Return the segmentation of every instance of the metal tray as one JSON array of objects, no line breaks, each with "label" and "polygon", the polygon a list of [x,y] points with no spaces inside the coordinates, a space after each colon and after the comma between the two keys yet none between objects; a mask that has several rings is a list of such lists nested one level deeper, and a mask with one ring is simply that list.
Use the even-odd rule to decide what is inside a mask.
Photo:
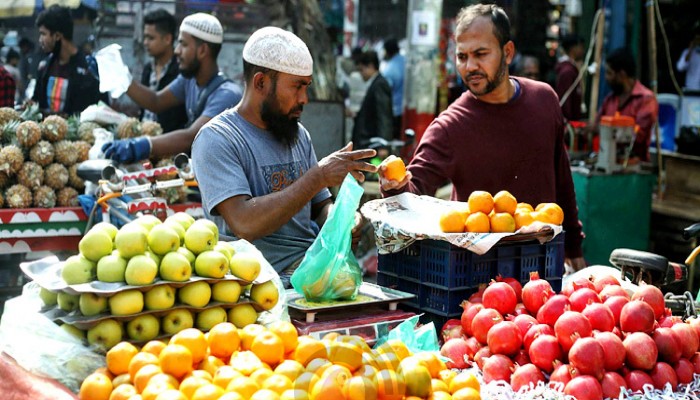
[{"label": "metal tray", "polygon": [[306,315],[306,322],[314,322],[316,313],[323,312],[333,312],[365,307],[369,305],[388,305],[388,309],[392,311],[396,309],[398,303],[415,297],[415,295],[408,293],[384,287],[368,282],[363,282],[359,289],[358,294],[359,299],[351,301],[338,301],[323,303],[317,303],[313,305],[304,304],[305,300],[304,296],[298,293],[293,289],[288,289],[286,293],[287,297],[287,305],[291,312]]}]

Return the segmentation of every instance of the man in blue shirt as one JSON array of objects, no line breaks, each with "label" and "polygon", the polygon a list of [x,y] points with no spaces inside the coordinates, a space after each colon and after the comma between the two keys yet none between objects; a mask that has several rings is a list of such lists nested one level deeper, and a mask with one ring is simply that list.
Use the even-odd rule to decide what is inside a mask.
[{"label": "man in blue shirt", "polygon": [[235,106],[242,98],[242,91],[237,85],[225,78],[219,70],[217,59],[223,40],[223,28],[216,17],[203,13],[196,13],[183,19],[175,52],[179,63],[180,75],[164,89],[156,92],[136,81],[132,81],[127,91],[128,95],[140,106],[158,114],[180,104],[185,104],[188,119],[187,128],[176,130],[157,137],[144,137],[113,141],[102,146],[105,156],[121,163],[127,163],[150,158],[161,158],[184,152],[189,153],[195,136],[201,127],[211,119],[226,109]]},{"label": "man in blue shirt", "polygon": [[384,43],[385,57],[386,64],[381,72],[382,76],[387,80],[391,87],[392,91],[392,108],[394,119],[393,124],[394,134],[394,138],[399,139],[402,125],[403,98],[405,67],[405,60],[404,56],[400,54],[398,44],[396,39],[389,39]]}]

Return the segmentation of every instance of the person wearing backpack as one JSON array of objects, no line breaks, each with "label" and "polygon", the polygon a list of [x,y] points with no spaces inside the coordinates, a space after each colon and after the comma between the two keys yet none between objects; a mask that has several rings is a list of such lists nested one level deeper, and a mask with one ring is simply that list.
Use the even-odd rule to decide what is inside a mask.
[{"label": "person wearing backpack", "polygon": [[185,105],[188,120],[186,128],[172,131],[156,137],[141,137],[118,140],[105,144],[102,149],[106,157],[121,163],[129,163],[151,158],[161,158],[178,154],[183,152],[190,153],[193,140],[202,126],[221,112],[237,104],[242,97],[242,91],[240,87],[226,78],[219,70],[217,59],[223,40],[223,28],[216,17],[203,13],[197,13],[185,17],[180,26],[178,42],[175,52],[179,62],[180,75],[164,89],[156,92],[136,81],[132,81],[126,94],[140,106],[157,114],[180,104]]}]

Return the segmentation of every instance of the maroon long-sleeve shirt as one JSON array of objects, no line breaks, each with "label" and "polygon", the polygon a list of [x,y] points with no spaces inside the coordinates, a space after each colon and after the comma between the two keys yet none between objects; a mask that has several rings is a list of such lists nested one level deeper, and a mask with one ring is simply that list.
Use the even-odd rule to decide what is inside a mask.
[{"label": "maroon long-sleeve shirt", "polygon": [[[580,257],[582,236],[568,156],[563,143],[564,123],[556,92],[547,84],[523,78],[513,78],[520,82],[520,94],[505,104],[490,104],[477,99],[472,93],[467,91],[434,120],[424,134],[408,167],[414,178],[401,190],[419,194],[434,195],[437,189],[450,181],[454,184],[451,200],[466,201],[473,190],[485,190],[494,194],[501,190],[509,190],[519,201],[536,205],[543,202],[555,202],[561,206],[565,214],[563,226],[566,231],[566,257]],[[391,191],[384,195],[394,195],[401,191]]]}]

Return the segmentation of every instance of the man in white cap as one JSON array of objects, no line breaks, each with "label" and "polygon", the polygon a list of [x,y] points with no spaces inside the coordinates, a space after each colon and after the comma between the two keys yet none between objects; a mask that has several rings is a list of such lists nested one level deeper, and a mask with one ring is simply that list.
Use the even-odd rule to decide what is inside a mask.
[{"label": "man in white cap", "polygon": [[105,156],[121,163],[127,163],[152,158],[160,158],[190,151],[193,139],[201,127],[216,115],[238,103],[241,98],[241,89],[222,74],[219,70],[217,59],[223,40],[223,28],[216,17],[203,13],[197,13],[184,18],[180,26],[178,44],[175,51],[179,64],[180,75],[164,89],[156,92],[136,81],[132,81],[127,91],[128,95],[140,106],[153,112],[158,113],[181,104],[185,104],[188,119],[187,128],[173,131],[157,137],[144,137],[113,141],[102,146]]},{"label": "man in white cap", "polygon": [[195,174],[201,191],[203,205],[208,218],[214,220],[223,234],[248,240],[255,244],[279,273],[287,287],[293,270],[298,266],[326,219],[332,202],[328,187],[340,185],[348,172],[361,182],[364,178],[363,171],[375,173],[376,167],[361,160],[374,157],[375,150],[352,150],[352,143],[317,162],[309,133],[298,121],[308,99],[307,90],[312,81],[313,61],[310,53],[303,41],[290,32],[275,27],[265,27],[253,33],[244,46],[243,59],[245,86],[242,101],[235,107],[220,114],[205,125],[194,140],[192,154]]}]

